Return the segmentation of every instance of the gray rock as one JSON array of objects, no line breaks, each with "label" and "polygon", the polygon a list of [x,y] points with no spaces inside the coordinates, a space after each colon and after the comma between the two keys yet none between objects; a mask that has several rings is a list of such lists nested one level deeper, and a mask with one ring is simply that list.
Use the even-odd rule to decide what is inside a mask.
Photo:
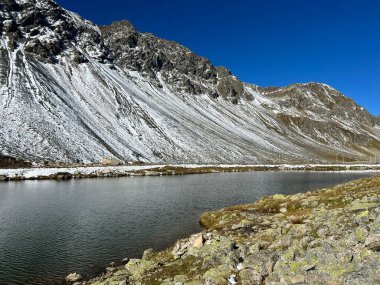
[{"label": "gray rock", "polygon": [[239,276],[241,280],[242,284],[261,285],[263,280],[264,280],[262,274],[250,268],[248,268],[240,271]]},{"label": "gray rock", "polygon": [[4,175],[0,175],[0,182],[8,181],[9,178],[8,177]]},{"label": "gray rock", "polygon": [[152,255],[154,252],[152,248],[148,248],[150,249],[145,250],[143,253],[142,259],[148,260]]},{"label": "gray rock", "polygon": [[82,276],[80,274],[76,273],[71,273],[65,278],[66,282],[72,283],[82,280]]},{"label": "gray rock", "polygon": [[380,251],[380,235],[369,235],[365,241],[365,244],[368,249],[375,251]]}]

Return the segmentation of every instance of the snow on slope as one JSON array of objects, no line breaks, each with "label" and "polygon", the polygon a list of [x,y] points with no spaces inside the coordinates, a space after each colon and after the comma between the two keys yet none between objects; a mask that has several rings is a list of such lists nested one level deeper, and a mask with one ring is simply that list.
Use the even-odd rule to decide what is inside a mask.
[{"label": "snow on slope", "polygon": [[[1,35],[0,62],[0,122],[0,154],[28,160],[74,162],[99,162],[103,157],[125,160],[140,160],[153,162],[240,163],[327,161],[335,160],[337,154],[344,157],[363,161],[380,140],[380,129],[356,118],[324,117],[320,110],[326,107],[314,95],[329,97],[335,90],[321,94],[309,86],[299,87],[297,92],[321,107],[317,110],[309,108],[299,109],[294,92],[282,93],[282,89],[262,89],[241,82],[224,69],[214,68],[206,59],[200,59],[172,41],[166,52],[167,43],[161,39],[148,60],[156,60],[156,52],[167,60],[151,69],[139,70],[128,65],[136,61],[147,66],[153,66],[135,50],[132,58],[128,58],[128,64],[122,64],[112,53],[112,47],[103,39],[99,29],[76,15],[56,6],[55,2],[38,0],[22,1],[7,0],[0,15],[7,25],[0,26]],[[158,40],[153,36],[143,36],[144,48],[148,48]],[[349,138],[356,133],[366,136],[365,142],[354,142]],[[322,127],[334,121],[338,126],[329,133]],[[307,119],[311,122],[306,129],[294,118]],[[179,59],[184,61],[186,66],[172,64],[170,60]],[[33,15],[32,20],[41,17],[41,21],[28,20],[29,13]],[[189,83],[191,87],[183,89],[181,85]],[[209,70],[213,70],[213,76],[209,78]],[[191,64],[202,67],[193,69]],[[132,49],[140,49],[138,43]],[[124,55],[133,52],[128,49]],[[293,100],[285,100],[286,95]]]}]

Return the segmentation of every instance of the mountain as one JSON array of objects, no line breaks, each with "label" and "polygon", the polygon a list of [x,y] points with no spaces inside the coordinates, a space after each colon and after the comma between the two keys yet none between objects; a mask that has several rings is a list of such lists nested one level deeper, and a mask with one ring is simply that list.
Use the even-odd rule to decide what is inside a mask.
[{"label": "mountain", "polygon": [[138,32],[129,21],[116,22],[108,26],[99,27],[49,0],[0,0],[0,121],[0,155],[23,160],[65,162],[100,162],[104,157],[130,161],[218,163],[322,162],[348,160],[365,161],[380,149],[380,121],[334,88],[320,83],[295,84],[285,87],[262,87],[242,82],[225,67],[216,67],[208,60],[195,54],[177,43],[158,38],[151,34]]}]

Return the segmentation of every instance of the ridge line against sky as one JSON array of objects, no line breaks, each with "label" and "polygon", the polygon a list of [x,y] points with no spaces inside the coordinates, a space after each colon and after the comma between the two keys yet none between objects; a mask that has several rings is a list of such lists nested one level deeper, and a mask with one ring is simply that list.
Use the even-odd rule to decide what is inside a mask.
[{"label": "ridge line against sky", "polygon": [[83,1],[55,0],[58,4],[99,25],[109,24],[118,20],[129,20],[140,32],[150,32],[159,37],[178,42],[198,54],[211,60],[213,64],[226,66],[243,81],[265,86],[285,86],[293,83],[312,82],[322,82],[332,86],[364,107],[374,115],[380,115],[380,97],[378,84],[380,77],[380,19],[378,15],[380,8],[380,1],[368,0],[336,0],[332,1],[322,0],[292,0],[261,1],[255,0],[217,1],[185,0],[181,1],[165,0],[108,0],[106,6],[102,0]]}]

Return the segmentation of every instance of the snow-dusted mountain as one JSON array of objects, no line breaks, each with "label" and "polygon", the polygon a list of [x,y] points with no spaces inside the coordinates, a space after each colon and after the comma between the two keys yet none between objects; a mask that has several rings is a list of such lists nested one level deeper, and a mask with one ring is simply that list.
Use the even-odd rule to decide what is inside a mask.
[{"label": "snow-dusted mountain", "polygon": [[210,61],[195,54],[179,44],[139,32],[127,21],[113,23],[112,25],[99,27],[66,10],[49,0],[0,0],[0,154],[27,160],[65,162],[97,162],[104,158],[158,162],[219,162],[244,163],[333,161],[345,159],[362,161],[380,150],[380,124],[378,119],[331,87],[319,83],[296,84],[281,88],[263,88],[242,82],[224,67],[214,67]]}]

